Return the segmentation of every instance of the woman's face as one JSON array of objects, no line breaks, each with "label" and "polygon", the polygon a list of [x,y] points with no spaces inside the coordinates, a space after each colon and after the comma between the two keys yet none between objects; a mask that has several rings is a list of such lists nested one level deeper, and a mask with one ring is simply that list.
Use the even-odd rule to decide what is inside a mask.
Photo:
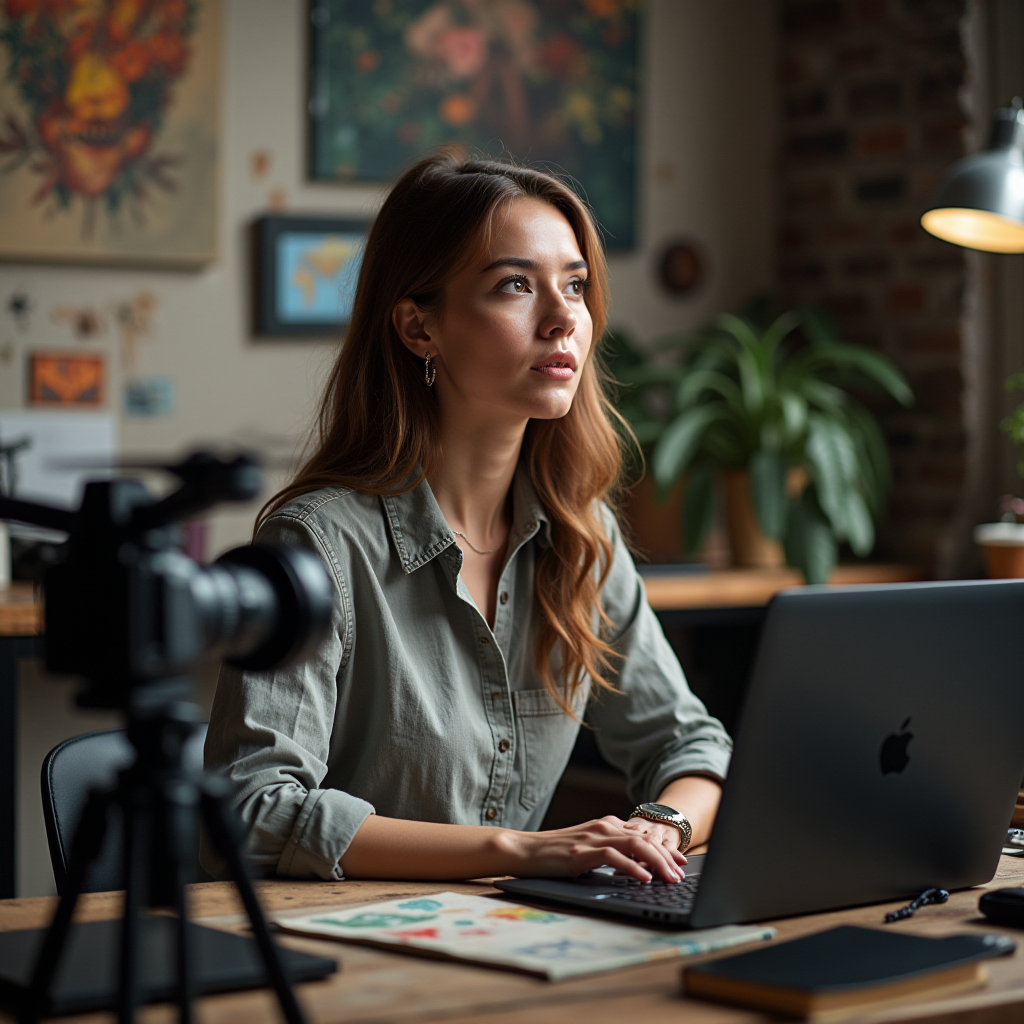
[{"label": "woman's face", "polygon": [[436,389],[444,408],[476,409],[515,417],[549,419],[564,416],[570,409],[592,342],[592,320],[584,299],[589,273],[569,222],[554,206],[536,199],[520,199],[497,218],[497,228],[484,255],[449,281],[439,319],[428,318],[423,325],[428,339],[421,346],[437,360]]}]

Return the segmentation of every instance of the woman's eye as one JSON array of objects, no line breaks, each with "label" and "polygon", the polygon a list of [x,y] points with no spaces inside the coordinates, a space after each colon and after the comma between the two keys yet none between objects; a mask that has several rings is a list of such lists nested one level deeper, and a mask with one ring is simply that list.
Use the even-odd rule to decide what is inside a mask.
[{"label": "woman's eye", "polygon": [[570,293],[574,296],[584,296],[588,283],[586,279],[574,278],[568,283],[567,288]]},{"label": "woman's eye", "polygon": [[528,282],[526,278],[521,276],[517,276],[506,279],[499,285],[499,289],[507,293],[522,294],[528,290]]}]

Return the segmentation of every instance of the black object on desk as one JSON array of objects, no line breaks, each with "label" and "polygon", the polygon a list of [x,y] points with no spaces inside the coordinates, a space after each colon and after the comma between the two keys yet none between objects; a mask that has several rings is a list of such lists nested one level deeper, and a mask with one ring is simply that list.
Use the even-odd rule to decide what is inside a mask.
[{"label": "black object on desk", "polygon": [[1017,944],[1003,936],[965,935],[937,938],[852,926],[841,926],[819,933],[685,969],[685,994],[790,1014],[810,1015],[848,1008],[882,1005],[898,999],[930,995],[940,990],[976,987],[985,980],[977,969],[977,961],[1013,952]]},{"label": "black object on desk", "polygon": [[[118,986],[120,920],[80,924],[71,934],[50,996],[52,1012],[59,1015],[115,1008]],[[256,944],[252,939],[190,923],[188,927],[195,966],[195,994],[206,994],[266,986],[268,982]],[[147,918],[140,936],[139,966],[141,1002],[171,1001],[176,996],[176,919],[166,916]],[[5,1005],[17,1011],[23,1008],[28,998],[32,972],[45,929],[0,933],[0,997]],[[280,947],[280,957],[292,982],[320,978],[336,973],[339,964],[334,960]]]}]

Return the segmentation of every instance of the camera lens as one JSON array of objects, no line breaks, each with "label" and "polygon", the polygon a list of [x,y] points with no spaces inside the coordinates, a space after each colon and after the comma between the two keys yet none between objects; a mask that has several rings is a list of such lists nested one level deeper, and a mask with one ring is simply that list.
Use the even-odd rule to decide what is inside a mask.
[{"label": "camera lens", "polygon": [[280,545],[253,544],[233,549],[204,569],[191,588],[203,622],[207,651],[242,669],[260,670],[302,662],[312,655],[323,640],[330,625],[333,597],[331,582],[318,557],[305,549]]}]

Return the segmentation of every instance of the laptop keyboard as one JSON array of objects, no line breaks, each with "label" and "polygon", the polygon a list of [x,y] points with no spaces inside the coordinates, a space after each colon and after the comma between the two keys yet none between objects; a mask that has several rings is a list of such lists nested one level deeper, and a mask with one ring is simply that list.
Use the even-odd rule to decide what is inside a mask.
[{"label": "laptop keyboard", "polygon": [[605,887],[615,887],[618,891],[615,898],[630,902],[658,907],[680,912],[688,912],[692,907],[701,876],[688,876],[678,883],[655,880],[646,883],[627,876],[600,872],[591,872],[580,877],[580,881]]}]

